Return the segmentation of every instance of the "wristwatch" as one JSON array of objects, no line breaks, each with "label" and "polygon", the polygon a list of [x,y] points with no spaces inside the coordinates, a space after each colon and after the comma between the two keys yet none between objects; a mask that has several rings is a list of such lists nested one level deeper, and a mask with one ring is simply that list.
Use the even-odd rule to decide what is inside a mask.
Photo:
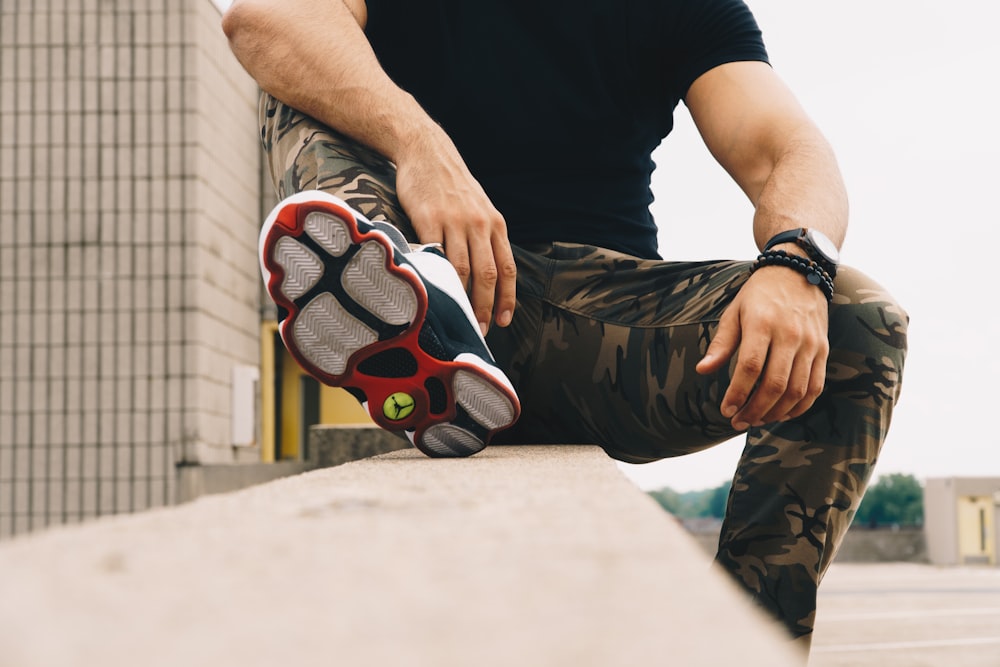
[{"label": "wristwatch", "polygon": [[811,259],[816,262],[834,278],[840,258],[838,247],[826,235],[817,230],[805,228],[798,228],[779,233],[770,239],[764,247],[764,253],[775,246],[793,242],[803,248]]}]

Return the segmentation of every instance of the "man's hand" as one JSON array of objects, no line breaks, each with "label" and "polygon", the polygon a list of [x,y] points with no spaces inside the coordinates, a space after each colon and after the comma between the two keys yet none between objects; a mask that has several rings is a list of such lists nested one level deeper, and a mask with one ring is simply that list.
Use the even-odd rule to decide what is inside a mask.
[{"label": "man's hand", "polygon": [[729,387],[721,403],[721,411],[737,430],[798,417],[809,409],[824,387],[829,350],[828,333],[828,304],[822,292],[793,270],[779,266],[765,266],[752,275],[723,315],[705,356],[696,367],[700,374],[716,373],[736,353],[736,361]]},{"label": "man's hand", "polygon": [[502,327],[510,323],[515,304],[516,267],[507,235],[505,220],[493,205],[480,185],[471,174],[455,148],[442,132],[440,138],[425,137],[414,146],[408,146],[397,164],[397,195],[422,243],[442,243],[446,254],[468,290],[475,315],[484,336],[492,320]]}]

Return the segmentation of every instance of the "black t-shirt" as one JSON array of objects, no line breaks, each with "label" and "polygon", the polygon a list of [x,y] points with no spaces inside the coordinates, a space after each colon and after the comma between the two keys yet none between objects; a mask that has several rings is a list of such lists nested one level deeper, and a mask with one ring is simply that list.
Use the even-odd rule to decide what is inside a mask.
[{"label": "black t-shirt", "polygon": [[735,61],[768,61],[758,25],[743,0],[368,0],[367,35],[384,69],[449,133],[471,170],[507,222],[511,243],[563,241],[600,245],[642,257],[657,257],[656,229],[650,212],[652,152],[672,128],[672,112],[695,78],[717,65]]}]

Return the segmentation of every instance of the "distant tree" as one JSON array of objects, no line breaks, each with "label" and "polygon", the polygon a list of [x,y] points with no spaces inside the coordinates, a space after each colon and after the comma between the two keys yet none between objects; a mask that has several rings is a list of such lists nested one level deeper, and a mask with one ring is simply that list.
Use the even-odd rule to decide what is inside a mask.
[{"label": "distant tree", "polygon": [[687,519],[713,517],[721,519],[724,515],[731,482],[727,481],[718,487],[702,490],[679,493],[668,487],[648,492],[652,497],[668,512],[681,519]]},{"label": "distant tree", "polygon": [[[921,484],[914,476],[906,474],[891,474],[881,478],[869,488],[855,518],[855,524],[874,528],[882,526],[918,526],[923,524],[923,496]],[[680,493],[668,487],[648,492],[667,512],[681,519],[703,518],[708,517],[723,519],[732,482],[728,481],[715,488]]]},{"label": "distant tree", "polygon": [[649,495],[660,504],[663,509],[676,516],[679,516],[682,508],[682,503],[679,494],[668,486],[660,489],[649,492]]},{"label": "distant tree", "polygon": [[868,489],[855,518],[855,524],[873,528],[883,526],[918,526],[923,524],[923,494],[921,485],[914,476],[906,474],[892,474],[882,477]]},{"label": "distant tree", "polygon": [[724,518],[732,482],[728,481],[712,490],[708,505],[709,516],[720,518]]}]

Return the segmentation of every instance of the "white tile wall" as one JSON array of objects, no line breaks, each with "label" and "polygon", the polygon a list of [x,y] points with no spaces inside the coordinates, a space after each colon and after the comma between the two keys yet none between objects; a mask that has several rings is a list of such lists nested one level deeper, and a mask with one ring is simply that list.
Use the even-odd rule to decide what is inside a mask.
[{"label": "white tile wall", "polygon": [[228,51],[216,8],[210,0],[13,0],[0,6],[0,263],[0,538],[54,524],[79,521],[106,513],[134,511],[171,503],[177,461],[225,462],[231,460],[230,414],[232,366],[259,364],[259,282],[255,252],[261,205],[255,86]]}]

